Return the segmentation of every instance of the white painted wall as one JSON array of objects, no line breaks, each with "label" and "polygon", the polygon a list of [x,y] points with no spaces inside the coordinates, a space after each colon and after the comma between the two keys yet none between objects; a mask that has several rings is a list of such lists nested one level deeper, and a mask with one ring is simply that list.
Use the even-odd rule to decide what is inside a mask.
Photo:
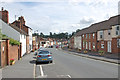
[{"label": "white painted wall", "polygon": [[80,49],[81,49],[81,40],[82,42],[81,38],[82,40],[81,36],[75,36],[74,39],[74,47]]},{"label": "white painted wall", "polygon": [[31,47],[29,47],[31,51],[32,49],[32,31],[29,27],[28,31],[29,39],[29,46]]},{"label": "white painted wall", "polygon": [[26,52],[26,35],[22,34],[20,36],[20,41],[22,44],[22,57]]}]

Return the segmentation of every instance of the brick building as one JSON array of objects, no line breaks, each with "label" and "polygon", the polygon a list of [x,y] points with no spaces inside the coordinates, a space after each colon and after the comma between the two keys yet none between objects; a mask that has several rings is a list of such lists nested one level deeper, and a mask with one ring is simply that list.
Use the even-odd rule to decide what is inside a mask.
[{"label": "brick building", "polygon": [[[74,48],[77,48],[82,50],[97,51],[97,52],[99,51],[103,51],[109,53],[120,53],[120,20],[117,18],[120,18],[120,15],[116,15],[118,16],[111,17],[110,19],[97,23],[91,25],[91,26],[81,30],[76,34],[75,33],[74,40]],[[78,40],[78,37],[82,37],[80,38]],[[72,42],[71,44],[73,44]],[[80,47],[81,45],[81,49]]]},{"label": "brick building", "polygon": [[28,34],[28,36],[26,36],[26,47],[27,45],[26,49],[28,54],[32,49],[32,29],[29,27],[25,25],[25,20],[23,16],[22,16],[17,19],[19,20],[15,20],[12,24],[16,26],[21,30],[22,30]]}]

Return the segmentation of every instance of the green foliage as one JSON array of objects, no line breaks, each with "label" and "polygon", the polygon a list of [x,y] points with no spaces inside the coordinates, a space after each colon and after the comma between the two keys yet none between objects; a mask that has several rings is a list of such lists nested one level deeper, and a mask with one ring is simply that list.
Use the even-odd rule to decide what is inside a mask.
[{"label": "green foliage", "polygon": [[9,44],[10,43],[12,45],[20,45],[20,42],[11,38],[9,38],[10,40]]},{"label": "green foliage", "polygon": [[101,50],[97,51],[100,53],[104,53],[105,52]]},{"label": "green foliage", "polygon": [[9,39],[10,40],[10,44],[13,45],[20,45],[20,42],[11,38],[10,38],[7,36],[1,33],[1,28],[0,30],[0,40],[5,39]]}]

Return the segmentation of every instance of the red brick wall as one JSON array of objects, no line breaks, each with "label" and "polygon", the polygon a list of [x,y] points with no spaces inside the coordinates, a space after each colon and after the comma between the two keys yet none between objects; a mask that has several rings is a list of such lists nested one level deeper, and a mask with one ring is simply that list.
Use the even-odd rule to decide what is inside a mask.
[{"label": "red brick wall", "polygon": [[3,10],[5,11],[0,11],[0,19],[2,19],[5,23],[9,23],[9,15],[7,14],[9,14],[7,10]]},{"label": "red brick wall", "polygon": [[9,62],[11,58],[12,59],[13,59],[17,61],[18,59],[18,46],[16,45],[12,45],[14,46],[10,45],[9,48]]},{"label": "red brick wall", "polygon": [[[86,34],[84,35],[84,39],[82,35],[82,50],[86,50],[86,41],[88,45],[87,44],[88,48],[89,51],[89,42],[91,42],[91,51],[97,51],[97,34],[96,32],[93,40],[93,34],[90,34],[90,40],[89,38],[89,34],[87,34],[87,38],[86,39]],[[93,41],[95,44],[95,49],[93,49]],[[84,49],[83,46],[83,40],[84,42]]]},{"label": "red brick wall", "polygon": [[[12,59],[12,58],[16,60],[17,60],[21,57],[21,50],[20,46],[15,45],[11,46],[9,43],[9,40],[4,40],[3,42],[2,40],[0,47],[1,45],[1,67],[3,67],[10,64],[10,59]],[[19,58],[18,57],[19,54]]]},{"label": "red brick wall", "polygon": [[117,38],[112,38],[112,42],[111,46],[112,50],[112,53],[120,53],[120,48],[117,47]]},{"label": "red brick wall", "polygon": [[74,46],[74,37],[73,37],[70,39],[69,48],[72,48],[73,50]]}]

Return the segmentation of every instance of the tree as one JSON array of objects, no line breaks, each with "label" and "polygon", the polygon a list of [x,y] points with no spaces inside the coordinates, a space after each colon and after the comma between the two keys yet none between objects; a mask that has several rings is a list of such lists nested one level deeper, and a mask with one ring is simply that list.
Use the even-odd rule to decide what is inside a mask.
[{"label": "tree", "polygon": [[49,36],[52,38],[53,36],[51,31]]},{"label": "tree", "polygon": [[40,37],[44,37],[44,35],[41,31],[40,36]]},{"label": "tree", "polygon": [[76,33],[80,31],[80,29],[78,29],[77,28]]}]

